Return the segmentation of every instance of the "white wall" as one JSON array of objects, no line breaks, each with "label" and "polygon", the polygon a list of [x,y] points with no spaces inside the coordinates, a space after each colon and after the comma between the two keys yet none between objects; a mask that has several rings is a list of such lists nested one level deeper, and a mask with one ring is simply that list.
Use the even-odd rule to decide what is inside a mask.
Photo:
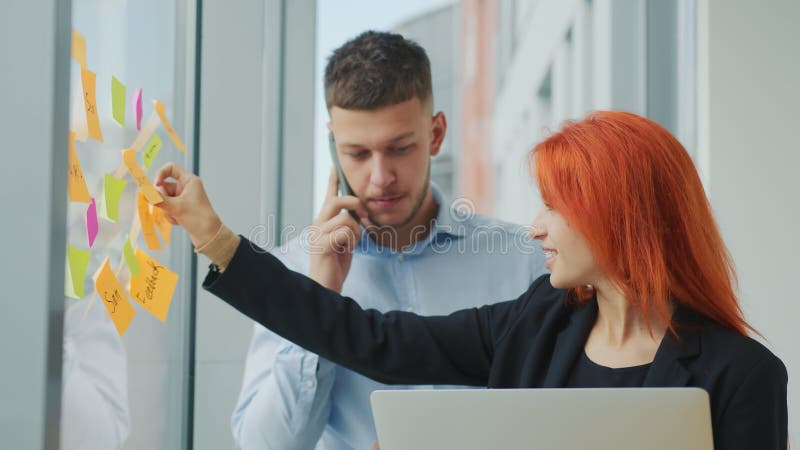
[{"label": "white wall", "polygon": [[748,0],[707,0],[699,2],[698,20],[699,104],[699,153],[701,166],[720,227],[738,268],[742,301],[747,318],[768,340],[767,344],[786,364],[789,374],[789,398],[790,432],[797,447],[800,435],[800,352],[797,348],[800,307],[796,282],[800,265],[800,238],[798,234],[800,219],[800,184],[797,173],[800,163],[800,146],[797,133],[798,108],[800,104],[800,59],[797,46],[800,41],[800,3],[795,0],[775,0],[755,2]]}]

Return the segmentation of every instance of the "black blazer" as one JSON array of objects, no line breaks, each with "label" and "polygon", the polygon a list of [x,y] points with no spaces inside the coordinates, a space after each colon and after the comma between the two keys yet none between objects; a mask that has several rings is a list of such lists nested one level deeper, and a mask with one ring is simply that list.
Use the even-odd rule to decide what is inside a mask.
[{"label": "black blazer", "polygon": [[[548,274],[537,279],[525,293],[515,300],[455,312],[447,316],[425,317],[398,311],[383,314],[375,310],[364,310],[354,301],[319,285],[309,278],[289,270],[270,254],[243,238],[232,260],[224,273],[210,271],[203,284],[205,288],[251,318],[285,338],[332,361],[383,383],[412,384],[453,384],[509,388],[556,388],[565,386],[573,364],[581,352],[597,314],[596,300],[582,306],[567,305],[564,291],[552,288]],[[716,450],[785,450],[787,446],[787,372],[781,361],[762,345],[685,308],[677,308],[678,338],[666,333],[644,382],[645,387],[701,387],[709,393],[715,446]]]}]

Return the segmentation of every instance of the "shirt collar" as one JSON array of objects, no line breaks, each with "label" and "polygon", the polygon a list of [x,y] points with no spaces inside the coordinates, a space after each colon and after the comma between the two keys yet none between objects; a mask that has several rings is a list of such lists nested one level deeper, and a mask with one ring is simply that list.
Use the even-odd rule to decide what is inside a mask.
[{"label": "shirt collar", "polygon": [[474,213],[463,209],[459,202],[451,203],[438,186],[434,183],[430,182],[432,194],[439,208],[430,233],[423,239],[413,244],[401,252],[390,248],[380,246],[373,241],[367,233],[363,233],[358,245],[356,251],[367,254],[383,254],[387,255],[404,254],[419,254],[432,243],[440,243],[450,239],[463,237],[466,233],[465,223]]}]

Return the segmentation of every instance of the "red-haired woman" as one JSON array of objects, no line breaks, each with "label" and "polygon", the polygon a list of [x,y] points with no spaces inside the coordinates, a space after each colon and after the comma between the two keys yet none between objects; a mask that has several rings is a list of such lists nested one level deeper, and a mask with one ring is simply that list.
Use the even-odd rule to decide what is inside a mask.
[{"label": "red-haired woman", "polygon": [[[223,227],[204,249],[213,262],[226,270],[211,270],[203,286],[256,321],[288,339],[331,360],[384,383],[477,385],[495,388],[576,387],[703,387],[710,395],[715,449],[782,450],[787,448],[787,372],[781,361],[747,334],[751,327],[745,322],[734,291],[735,277],[731,259],[721,238],[697,174],[688,154],[667,130],[647,119],[625,112],[596,112],[579,122],[571,123],[535,147],[530,156],[545,207],[533,221],[533,236],[541,242],[551,274],[540,278],[516,300],[460,311],[447,316],[424,317],[404,312],[381,313],[360,308],[358,304],[311,280],[284,268],[275,258]],[[171,168],[167,174],[179,179],[181,196],[168,198],[165,209],[191,233],[220,221],[208,205],[199,179]],[[349,263],[349,255],[341,250],[362,232],[354,220],[343,217],[338,228],[329,228],[331,246],[312,256],[312,278],[327,287],[340,288]]]}]

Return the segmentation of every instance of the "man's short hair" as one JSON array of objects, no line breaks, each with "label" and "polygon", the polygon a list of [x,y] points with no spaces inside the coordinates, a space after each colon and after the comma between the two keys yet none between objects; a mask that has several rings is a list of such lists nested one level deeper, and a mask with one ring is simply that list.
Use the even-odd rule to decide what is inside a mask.
[{"label": "man's short hair", "polygon": [[416,43],[398,34],[386,32],[366,31],[335,50],[328,60],[325,72],[325,93],[327,108],[335,106],[345,109],[356,110],[370,110],[399,103],[416,97],[423,103],[432,98],[432,88],[430,62],[424,49]]}]

